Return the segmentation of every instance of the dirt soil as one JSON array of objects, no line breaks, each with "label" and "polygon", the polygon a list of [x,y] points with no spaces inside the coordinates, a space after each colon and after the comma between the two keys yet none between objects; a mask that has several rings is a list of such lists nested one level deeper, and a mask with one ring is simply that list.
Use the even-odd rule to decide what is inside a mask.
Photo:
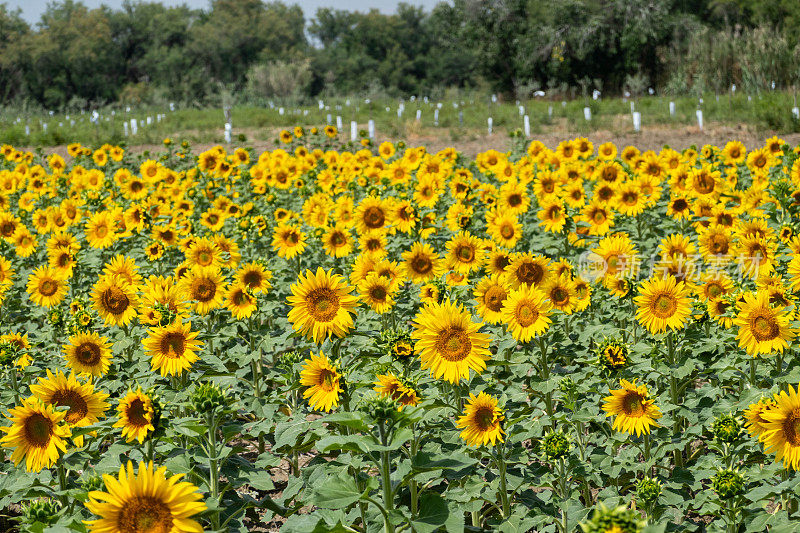
[{"label": "dirt soil", "polygon": [[[730,140],[742,141],[749,150],[761,146],[766,139],[779,133],[772,131],[759,130],[747,125],[734,126],[711,122],[701,131],[695,126],[654,125],[643,127],[640,133],[634,133],[624,121],[620,119],[620,124],[614,123],[614,130],[598,130],[587,134],[571,130],[565,121],[557,122],[547,127],[545,131],[532,134],[531,139],[542,140],[548,147],[555,148],[560,141],[584,135],[597,146],[601,143],[611,141],[621,148],[627,145],[633,145],[641,149],[658,151],[666,145],[678,150],[694,145],[699,148],[706,143],[722,147]],[[474,158],[477,153],[491,149],[506,151],[511,148],[511,140],[505,132],[499,132],[489,135],[485,132],[467,131],[458,133],[442,128],[431,128],[409,127],[403,137],[389,138],[378,133],[377,142],[404,140],[408,146],[424,146],[432,153],[447,147],[454,147],[470,158]],[[250,146],[257,153],[276,148],[277,129],[234,129],[234,141],[231,146]],[[163,149],[162,145],[145,144],[133,145],[128,148],[135,153],[141,153],[145,151],[156,152]],[[200,132],[194,131],[174,132],[171,138],[178,142],[183,138],[197,137]],[[193,153],[199,153],[219,143],[193,143]],[[800,144],[800,134],[779,135],[791,145]],[[55,152],[66,156],[66,145],[43,148],[46,154]],[[236,142],[237,134],[245,134],[247,141],[243,143]],[[207,133],[223,138],[223,130]],[[366,124],[359,126],[366,130]]]}]

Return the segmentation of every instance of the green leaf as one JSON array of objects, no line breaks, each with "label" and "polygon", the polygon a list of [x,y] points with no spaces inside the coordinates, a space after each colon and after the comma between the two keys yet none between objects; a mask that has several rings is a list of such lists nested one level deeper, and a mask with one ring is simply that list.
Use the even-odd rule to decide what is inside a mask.
[{"label": "green leaf", "polygon": [[373,444],[372,439],[359,435],[340,436],[336,435],[322,438],[317,442],[316,447],[320,452],[327,452],[335,450],[340,450],[357,452],[362,453],[369,453],[373,448]]},{"label": "green leaf", "polygon": [[446,524],[450,515],[450,511],[444,499],[438,494],[430,492],[425,492],[420,499],[419,516],[410,522],[418,533],[431,533]]},{"label": "green leaf", "polygon": [[320,508],[337,509],[348,507],[360,499],[361,494],[352,478],[344,473],[340,473],[334,476],[329,476],[311,491],[308,503],[315,505]]},{"label": "green leaf", "polygon": [[347,412],[339,412],[337,413],[333,413],[325,417],[323,421],[327,423],[333,423],[340,424],[360,432],[364,432],[369,431],[369,426],[361,413]]}]

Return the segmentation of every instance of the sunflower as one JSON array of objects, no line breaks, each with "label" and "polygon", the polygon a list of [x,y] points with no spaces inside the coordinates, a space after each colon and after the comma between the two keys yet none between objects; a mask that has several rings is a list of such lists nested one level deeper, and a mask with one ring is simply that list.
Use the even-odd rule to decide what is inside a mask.
[{"label": "sunflower", "polygon": [[756,403],[750,404],[744,412],[746,421],[745,426],[750,435],[761,441],[767,432],[767,425],[768,421],[764,418],[764,414],[777,406],[773,399],[763,397]]},{"label": "sunflower", "polygon": [[563,203],[560,199],[552,199],[541,202],[541,207],[536,216],[541,220],[539,224],[546,232],[560,233],[563,229],[566,223],[565,207]]},{"label": "sunflower", "polygon": [[178,375],[191,368],[192,364],[199,358],[197,353],[202,345],[202,341],[196,340],[199,333],[191,331],[191,324],[176,321],[164,327],[151,328],[147,338],[142,341],[146,354],[151,357],[151,370],[158,369],[162,376]]},{"label": "sunflower", "polygon": [[421,401],[416,391],[391,373],[387,374],[377,376],[378,381],[374,382],[374,390],[381,396],[390,398],[400,404],[397,410],[402,410],[404,406],[415,406]]},{"label": "sunflower", "polygon": [[633,274],[631,270],[637,261],[637,250],[626,233],[617,233],[602,239],[592,251],[605,261],[605,275],[612,276],[620,274],[627,276]]},{"label": "sunflower", "polygon": [[84,231],[88,244],[93,248],[103,249],[112,245],[117,239],[115,224],[112,214],[107,211],[103,211],[94,214],[85,224]]},{"label": "sunflower", "polygon": [[550,269],[551,261],[546,257],[529,253],[518,253],[512,255],[509,265],[505,270],[505,279],[512,289],[516,289],[523,285],[531,287],[538,287],[545,284],[550,280],[552,273]]},{"label": "sunflower", "polygon": [[456,428],[464,428],[460,435],[470,446],[495,445],[496,441],[503,442],[504,431],[501,426],[505,418],[502,409],[498,407],[498,400],[482,391],[476,396],[470,392],[470,397],[465,406],[463,414],[456,423]]},{"label": "sunflower", "polygon": [[125,326],[133,320],[137,313],[138,297],[135,287],[127,283],[121,278],[117,276],[103,276],[94,287],[92,295],[94,306],[100,316],[104,319],[106,324],[112,324],[120,326]]},{"label": "sunflower", "polygon": [[759,354],[768,354],[778,351],[783,352],[795,335],[795,333],[790,324],[791,319],[785,308],[771,307],[769,293],[761,289],[756,295],[750,292],[744,293],[744,302],[740,304],[739,312],[733,323],[739,327],[737,335],[740,347],[745,348],[748,354],[755,356]]},{"label": "sunflower", "polygon": [[222,265],[221,249],[210,239],[204,237],[195,239],[189,246],[185,253],[186,262],[192,266],[218,268]]},{"label": "sunflower", "polygon": [[63,424],[67,411],[56,411],[53,405],[45,405],[38,398],[32,397],[24,400],[23,405],[10,409],[12,425],[8,427],[0,427],[0,431],[7,433],[0,441],[1,445],[14,449],[11,459],[18,466],[24,458],[26,465],[26,470],[38,472],[55,464],[59,460],[60,454],[66,450],[66,441],[72,434],[67,424]]},{"label": "sunflower", "polygon": [[311,353],[310,358],[306,359],[300,375],[300,384],[307,387],[303,394],[303,398],[310,398],[309,402],[312,408],[328,412],[338,404],[340,393],[345,392],[340,382],[342,378],[335,365],[321,352],[318,356]]},{"label": "sunflower", "polygon": [[231,313],[236,320],[242,320],[251,316],[258,308],[255,296],[248,287],[240,283],[232,283],[225,292],[224,301],[225,306]]},{"label": "sunflower", "polygon": [[209,268],[194,267],[180,280],[179,286],[187,299],[194,301],[193,307],[196,312],[201,315],[205,315],[222,305],[225,290],[224,281],[221,274],[217,269]]},{"label": "sunflower", "polygon": [[595,199],[594,198],[591,202],[582,208],[580,216],[575,220],[585,222],[589,225],[588,234],[600,236],[607,234],[614,223],[614,215],[612,210]]},{"label": "sunflower", "polygon": [[299,227],[294,225],[281,223],[275,229],[273,233],[272,248],[277,252],[279,256],[286,259],[290,259],[298,255],[302,254],[306,247],[306,234],[301,231]]},{"label": "sunflower", "polygon": [[355,218],[355,226],[358,233],[362,235],[371,231],[381,230],[386,226],[390,225],[392,221],[392,216],[387,202],[381,198],[370,196],[362,200],[356,209],[354,214]]},{"label": "sunflower", "polygon": [[541,291],[551,303],[553,307],[567,314],[571,314],[575,309],[578,298],[575,284],[570,275],[565,272],[559,276],[554,278],[540,289]]},{"label": "sunflower", "polygon": [[394,298],[394,293],[396,289],[396,285],[389,279],[373,271],[363,280],[359,283],[358,288],[362,301],[366,303],[377,313],[382,314],[391,310],[395,303]]},{"label": "sunflower", "polygon": [[651,426],[660,427],[656,420],[662,416],[660,409],[654,404],[655,400],[649,398],[647,387],[643,385],[636,386],[636,379],[632,382],[622,379],[620,383],[621,388],[610,390],[611,395],[603,399],[604,403],[602,409],[606,412],[606,416],[616,416],[613,425],[613,429],[638,436],[642,434],[649,434]]},{"label": "sunflower", "polygon": [[107,338],[94,332],[89,333],[79,333],[68,338],[69,344],[62,345],[66,355],[67,366],[74,372],[81,374],[88,374],[94,377],[99,377],[107,373],[112,359],[111,346]]},{"label": "sunflower", "polygon": [[446,243],[448,252],[446,260],[448,267],[461,274],[469,274],[470,271],[480,268],[484,257],[484,250],[480,239],[472,235],[466,231],[462,231]]},{"label": "sunflower", "polygon": [[203,531],[201,524],[189,518],[206,510],[207,508],[197,487],[188,482],[179,481],[183,474],[166,478],[166,466],[156,470],[152,463],[140,463],[138,473],[134,474],[134,463],[129,461],[126,468],[121,466],[117,477],[105,474],[103,478],[107,492],[91,491],[85,505],[89,511],[101,518],[84,522],[90,533],[131,532],[195,533]]},{"label": "sunflower", "polygon": [[291,286],[292,295],[286,299],[292,308],[287,315],[295,330],[319,343],[332,334],[342,338],[353,326],[352,314],[357,303],[357,298],[351,295],[352,288],[348,286],[340,275],[318,268],[315,274],[306,269],[305,274],[300,274],[296,283]]},{"label": "sunflower", "polygon": [[153,402],[149,395],[145,394],[139,386],[136,391],[129,390],[123,399],[121,399],[117,408],[119,419],[114,425],[115,428],[122,428],[122,435],[126,440],[127,444],[136,439],[141,444],[150,432],[155,431],[155,425],[158,416]]},{"label": "sunflower", "polygon": [[510,292],[504,301],[501,313],[503,322],[508,328],[514,338],[521,342],[527,342],[546,331],[549,327],[551,322],[549,315],[552,305],[538,289],[524,285]]},{"label": "sunflower", "polygon": [[800,470],[800,398],[793,386],[789,385],[788,389],[774,395],[774,404],[771,408],[760,413],[760,418],[764,420],[763,427],[764,433],[759,437],[764,443],[765,451],[776,454],[776,461],[783,461],[785,468],[790,468],[794,470]]},{"label": "sunflower", "polygon": [[[429,244],[418,242],[413,245],[411,249],[401,254],[403,260],[402,267],[404,275],[414,283],[425,283],[441,276],[444,270],[444,266],[440,257]],[[798,276],[800,279],[800,270]]]},{"label": "sunflower", "polygon": [[508,213],[499,214],[495,212],[487,224],[487,232],[496,244],[505,248],[512,249],[517,243],[522,236],[523,231],[522,224],[518,221],[516,216]]},{"label": "sunflower", "polygon": [[479,314],[487,323],[495,325],[502,322],[502,311],[504,302],[508,296],[509,292],[505,284],[501,275],[497,274],[482,278],[475,288],[473,294],[477,304],[477,310]]},{"label": "sunflower", "polygon": [[639,288],[639,294],[633,299],[638,307],[636,317],[642,326],[654,334],[662,332],[668,328],[674,330],[681,328],[691,313],[691,304],[690,289],[682,282],[678,282],[673,276],[669,275],[663,278],[654,278],[642,282]]},{"label": "sunflower", "polygon": [[456,383],[463,379],[469,379],[470,369],[480,374],[486,367],[485,361],[489,359],[489,346],[491,339],[489,335],[478,332],[483,323],[473,321],[471,315],[460,305],[447,300],[442,303],[428,303],[417,315],[414,320],[415,329],[412,333],[412,338],[416,340],[415,351],[420,354],[422,369],[429,369],[433,378],[442,378],[452,383]]},{"label": "sunflower", "polygon": [[[38,383],[30,386],[31,393],[46,405],[57,407],[68,407],[64,421],[69,427],[86,427],[98,422],[110,405],[106,401],[108,394],[101,392],[95,392],[92,382],[80,383],[72,373],[68,378],[60,370],[54,375],[50,370],[46,369],[47,378],[39,378]],[[74,438],[75,446],[83,447],[83,434]]]},{"label": "sunflower", "polygon": [[244,286],[253,293],[265,293],[272,287],[270,280],[272,277],[272,272],[267,269],[264,265],[258,262],[251,262],[240,266],[235,275],[235,282]]},{"label": "sunflower", "polygon": [[104,266],[103,275],[107,277],[112,276],[119,276],[124,282],[137,287],[142,282],[142,276],[138,273],[138,268],[133,258],[119,254],[112,259]]},{"label": "sunflower", "polygon": [[41,266],[33,271],[30,276],[27,286],[27,291],[30,295],[30,299],[37,305],[45,307],[52,307],[60,303],[66,296],[68,285],[66,281],[58,274],[56,270],[49,266]]},{"label": "sunflower", "polygon": [[503,213],[514,216],[519,215],[528,211],[531,201],[526,189],[526,185],[515,180],[504,183],[500,188],[498,202],[498,210]]},{"label": "sunflower", "polygon": [[342,224],[336,224],[328,227],[322,237],[322,241],[323,247],[327,255],[336,258],[346,257],[353,251],[353,240],[347,227]]}]

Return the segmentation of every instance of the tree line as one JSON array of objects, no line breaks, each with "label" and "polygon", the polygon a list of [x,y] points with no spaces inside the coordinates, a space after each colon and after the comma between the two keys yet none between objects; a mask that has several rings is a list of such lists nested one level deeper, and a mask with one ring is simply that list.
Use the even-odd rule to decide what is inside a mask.
[{"label": "tree line", "polygon": [[203,105],[228,98],[261,101],[269,99],[300,100],[326,96],[359,94],[393,96],[420,94],[442,95],[449,89],[489,90],[506,97],[528,98],[536,90],[575,96],[598,89],[604,92],[642,92],[651,87],[663,92],[726,91],[734,82],[748,92],[795,85],[800,77],[800,3],[796,0],[448,0],[428,11],[401,2],[392,15],[321,8],[308,20],[299,6],[259,0],[213,0],[205,10],[126,0],[122,7],[90,9],[75,0],[55,0],[33,26],[24,21],[19,10],[0,3],[0,102],[43,106],[47,108],[80,107],[115,102],[145,103],[168,100]]}]

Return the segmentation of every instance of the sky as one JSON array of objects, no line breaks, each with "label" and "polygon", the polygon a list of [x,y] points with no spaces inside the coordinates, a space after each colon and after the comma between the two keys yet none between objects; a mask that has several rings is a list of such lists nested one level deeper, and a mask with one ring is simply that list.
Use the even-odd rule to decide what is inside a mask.
[{"label": "sky", "polygon": [[[338,9],[345,9],[351,11],[367,11],[373,8],[377,8],[384,13],[391,13],[395,11],[398,1],[394,0],[282,0],[288,4],[297,4],[302,7],[307,19],[311,18],[319,7],[330,7]],[[20,8],[24,19],[31,24],[38,22],[47,5],[49,0],[0,0],[0,3],[4,2],[12,9]],[[210,0],[160,0],[164,5],[175,5],[186,4],[194,8],[208,8]],[[122,5],[122,0],[79,0],[89,8],[99,7],[101,3],[117,9]],[[439,0],[406,0],[406,3],[423,7],[427,10],[431,9]]]}]

